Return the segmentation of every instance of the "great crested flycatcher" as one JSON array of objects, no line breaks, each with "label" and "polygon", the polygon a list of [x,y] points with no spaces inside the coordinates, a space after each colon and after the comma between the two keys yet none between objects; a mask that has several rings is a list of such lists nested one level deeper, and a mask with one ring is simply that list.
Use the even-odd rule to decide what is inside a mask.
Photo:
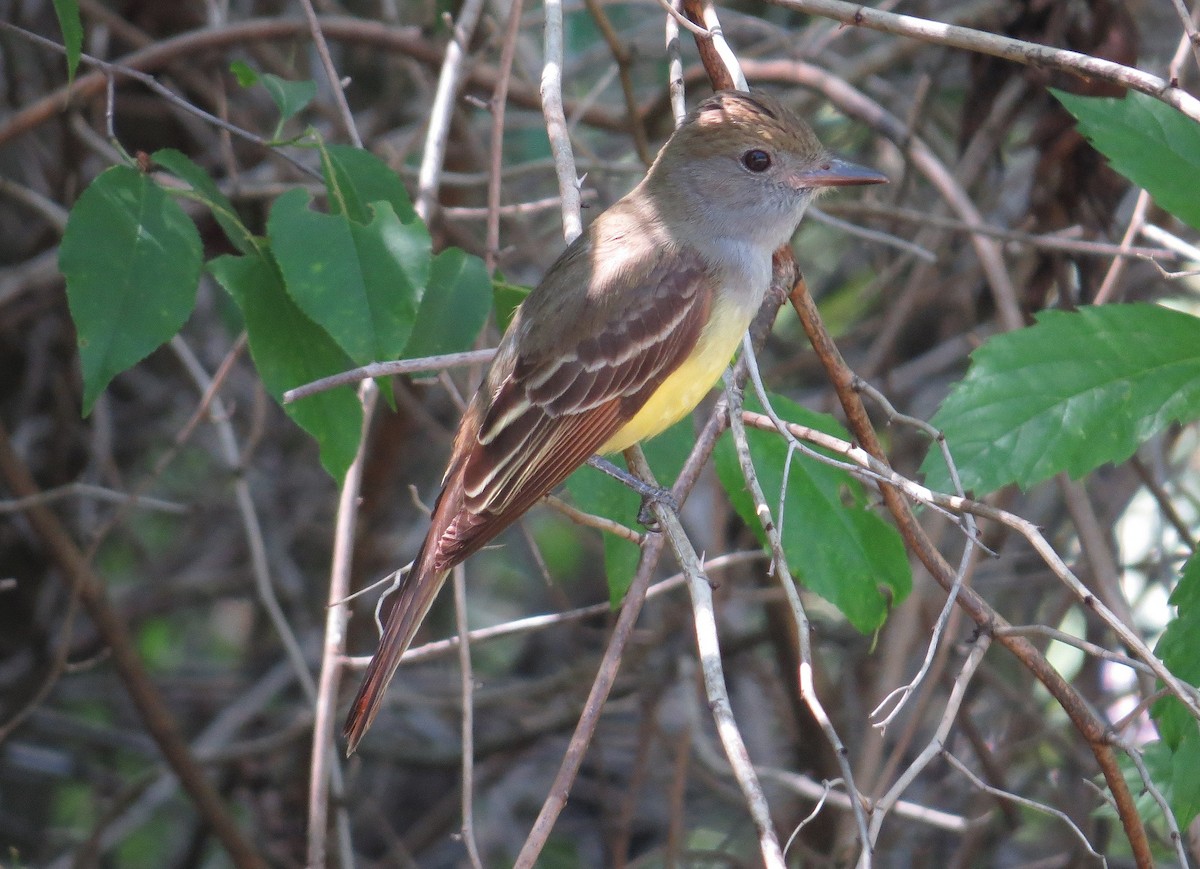
[{"label": "great crested flycatcher", "polygon": [[719,378],[762,302],[772,276],[772,252],[790,240],[811,200],[822,187],[884,183],[882,174],[830,157],[807,125],[767,93],[725,91],[704,100],[672,135],[639,185],[602,214],[560,256],[518,310],[500,344],[489,373],[459,425],[430,528],[386,620],[385,630],[343,729],[351,754],[377,713],[384,691],[449,571],[496,536],[594,454],[616,453],[665,429],[693,409]]}]

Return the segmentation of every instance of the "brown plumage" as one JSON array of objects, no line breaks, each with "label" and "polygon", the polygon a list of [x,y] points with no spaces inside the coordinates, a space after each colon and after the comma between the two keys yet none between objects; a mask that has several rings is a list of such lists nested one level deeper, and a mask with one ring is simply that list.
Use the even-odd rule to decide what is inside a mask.
[{"label": "brown plumage", "polygon": [[381,641],[351,708],[344,731],[351,753],[376,715],[384,690],[450,570],[486,544],[595,453],[618,451],[661,430],[692,408],[718,377],[766,292],[772,251],[790,237],[817,187],[879,182],[883,176],[829,158],[806,125],[767,94],[718,93],[695,109],[660,153],[645,179],[629,194],[602,214],[567,248],[523,304],[503,338],[488,375],[461,422],[428,533],[390,611]]}]

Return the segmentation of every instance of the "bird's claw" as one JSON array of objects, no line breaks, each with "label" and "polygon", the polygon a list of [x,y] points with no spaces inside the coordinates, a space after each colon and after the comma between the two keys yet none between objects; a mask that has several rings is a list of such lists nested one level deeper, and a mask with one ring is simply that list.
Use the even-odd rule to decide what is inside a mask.
[{"label": "bird's claw", "polygon": [[679,505],[671,490],[663,488],[654,488],[652,491],[643,491],[641,503],[637,517],[638,522],[651,533],[661,532],[661,526],[654,512],[653,506],[656,502],[672,513],[678,514]]}]

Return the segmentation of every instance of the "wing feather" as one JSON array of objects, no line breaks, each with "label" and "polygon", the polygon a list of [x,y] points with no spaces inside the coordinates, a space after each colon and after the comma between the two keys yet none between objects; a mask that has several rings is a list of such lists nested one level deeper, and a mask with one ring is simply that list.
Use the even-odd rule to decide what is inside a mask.
[{"label": "wing feather", "polygon": [[593,327],[573,345],[534,348],[527,353],[517,338],[516,346],[500,351],[507,370],[496,382],[473,437],[464,436],[461,469],[465,510],[482,520],[458,524],[454,550],[462,548],[465,525],[470,523],[473,535],[493,536],[543,495],[558,484],[633,417],[657,387],[693,350],[710,311],[715,281],[699,253],[680,251],[668,267],[650,267],[611,310],[607,320]]},{"label": "wing feather", "polygon": [[[716,280],[698,251],[677,248],[664,257],[657,246],[644,242],[641,248],[623,243],[603,251],[594,250],[590,238],[616,236],[599,232],[594,231],[572,245],[526,302],[506,334],[483,388],[475,397],[460,426],[428,534],[388,616],[385,633],[353,703],[344,730],[351,753],[378,712],[384,690],[450,569],[487,543],[586,460],[635,416],[658,387],[693,352],[712,309]],[[564,279],[585,283],[590,292],[553,295],[551,288]],[[624,207],[620,203],[598,220],[621,221]],[[613,284],[596,286],[598,268]]]}]

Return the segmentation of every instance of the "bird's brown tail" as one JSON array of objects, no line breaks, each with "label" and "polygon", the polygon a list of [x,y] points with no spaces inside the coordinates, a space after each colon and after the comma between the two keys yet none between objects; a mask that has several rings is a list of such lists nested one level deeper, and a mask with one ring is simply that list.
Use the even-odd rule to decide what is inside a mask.
[{"label": "bird's brown tail", "polygon": [[428,540],[398,590],[398,597],[387,619],[386,626],[378,648],[367,669],[362,683],[351,707],[343,731],[347,744],[347,756],[354,753],[361,739],[377,714],[386,689],[407,649],[444,582],[449,572],[435,570],[428,552],[436,548]]}]

